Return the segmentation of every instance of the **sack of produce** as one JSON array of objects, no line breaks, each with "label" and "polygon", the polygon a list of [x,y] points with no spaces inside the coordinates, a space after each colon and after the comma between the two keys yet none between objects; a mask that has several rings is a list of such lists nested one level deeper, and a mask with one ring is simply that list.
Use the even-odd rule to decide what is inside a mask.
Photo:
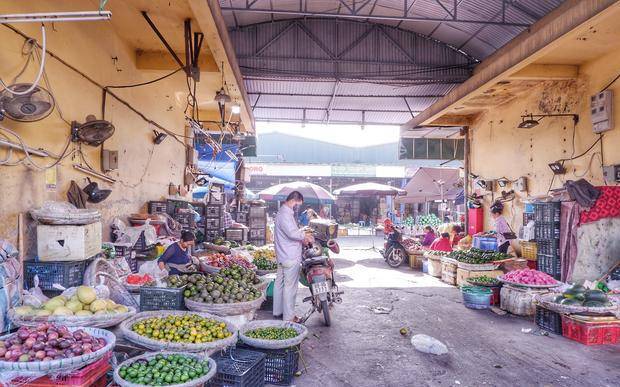
[{"label": "sack of produce", "polygon": [[304,340],[308,333],[307,328],[303,325],[294,322],[274,320],[257,320],[246,324],[239,330],[239,338],[246,344],[252,347],[266,349],[276,349],[287,348],[298,345]]},{"label": "sack of produce", "polygon": [[124,387],[163,386],[178,387],[201,386],[210,380],[216,374],[217,366],[214,360],[205,355],[163,351],[165,352],[148,353],[131,358],[118,365],[114,372],[114,380],[119,386]]}]

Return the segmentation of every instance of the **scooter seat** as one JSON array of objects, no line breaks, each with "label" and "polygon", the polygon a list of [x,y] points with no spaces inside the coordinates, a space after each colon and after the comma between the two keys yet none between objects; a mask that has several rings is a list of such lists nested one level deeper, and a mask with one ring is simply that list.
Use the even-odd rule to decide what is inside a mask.
[{"label": "scooter seat", "polygon": [[328,264],[327,263],[328,258],[323,256],[319,256],[319,257],[308,258],[302,261],[302,265],[305,269],[312,266]]}]

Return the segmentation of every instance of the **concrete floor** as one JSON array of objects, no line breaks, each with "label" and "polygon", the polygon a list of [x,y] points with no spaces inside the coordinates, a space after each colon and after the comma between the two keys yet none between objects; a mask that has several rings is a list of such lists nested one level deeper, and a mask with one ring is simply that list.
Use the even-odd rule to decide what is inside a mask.
[{"label": "concrete floor", "polygon": [[[620,386],[620,345],[589,347],[556,335],[543,336],[533,321],[512,315],[499,316],[490,311],[478,311],[464,308],[457,288],[444,284],[437,279],[405,267],[390,269],[377,252],[367,248],[373,244],[372,237],[349,237],[339,239],[342,249],[341,254],[336,257],[337,281],[344,291],[343,302],[332,309],[332,327],[323,327],[322,316],[315,314],[306,322],[311,334],[301,347],[306,370],[295,382],[297,386],[579,386]],[[417,352],[412,346],[409,337],[400,336],[399,329],[406,326],[414,334],[423,333],[434,337],[445,343],[449,349],[449,354],[437,356]],[[309,294],[309,290],[300,288],[297,307],[300,316],[308,306],[300,301]],[[377,314],[371,310],[375,307],[381,307],[392,311],[386,314]],[[373,238],[379,249],[383,242],[382,238]],[[522,328],[531,328],[533,333],[522,333]],[[259,318],[268,318],[268,314],[262,312]]]}]

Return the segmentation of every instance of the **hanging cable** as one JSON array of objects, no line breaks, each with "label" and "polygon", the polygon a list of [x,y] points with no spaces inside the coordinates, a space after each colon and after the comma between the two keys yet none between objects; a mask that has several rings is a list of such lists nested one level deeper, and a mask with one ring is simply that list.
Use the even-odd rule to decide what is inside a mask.
[{"label": "hanging cable", "polygon": [[[10,89],[10,87],[6,85],[0,77],[0,84],[3,88],[9,92],[14,95],[25,95],[33,91],[37,86],[42,76],[45,64],[46,52],[46,35],[45,28],[44,24],[41,24],[42,42],[42,50],[40,66],[36,77],[34,81],[31,85],[27,90],[18,92]],[[36,40],[34,45],[37,45]]]},{"label": "hanging cable", "polygon": [[[183,137],[166,128],[145,116],[145,115],[112,91],[108,91],[108,94],[114,98],[133,112],[146,122],[156,127],[172,137],[179,143],[185,147],[185,143],[178,138]],[[104,90],[104,86],[72,65],[67,62],[59,56],[48,50],[46,54],[55,59],[63,65],[81,76],[89,82],[99,88]],[[33,39],[18,29],[9,24],[2,24],[2,26],[11,30],[25,39]],[[38,44],[35,40],[34,44],[38,46]]]}]

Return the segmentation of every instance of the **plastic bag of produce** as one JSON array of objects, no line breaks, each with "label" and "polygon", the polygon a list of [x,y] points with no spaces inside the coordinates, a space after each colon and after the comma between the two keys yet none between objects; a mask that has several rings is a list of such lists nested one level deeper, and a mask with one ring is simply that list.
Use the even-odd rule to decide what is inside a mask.
[{"label": "plastic bag of produce", "polygon": [[22,293],[23,299],[23,304],[31,306],[34,308],[40,308],[49,298],[45,296],[39,286],[39,280],[38,275],[35,275],[33,282],[34,283],[34,287],[28,290],[24,289]]},{"label": "plastic bag of produce", "polygon": [[157,284],[161,284],[161,280],[168,276],[168,271],[164,269],[164,270],[160,269],[157,261],[147,261],[140,266],[139,271],[140,274],[147,274],[151,276],[155,280]]}]

